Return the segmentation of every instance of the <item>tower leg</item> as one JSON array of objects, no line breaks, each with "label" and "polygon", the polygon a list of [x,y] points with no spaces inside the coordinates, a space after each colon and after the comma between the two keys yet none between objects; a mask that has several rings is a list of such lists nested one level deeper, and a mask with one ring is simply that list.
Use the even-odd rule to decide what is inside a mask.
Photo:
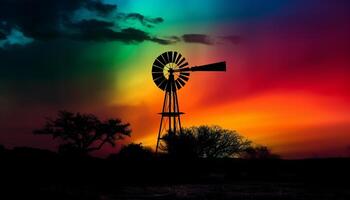
[{"label": "tower leg", "polygon": [[[180,110],[179,107],[177,95],[177,94],[176,90],[174,94],[176,102],[177,112],[181,112],[178,110]],[[180,117],[182,116],[178,115],[178,120],[179,130],[181,134],[182,132],[181,122]]]},{"label": "tower leg", "polygon": [[[157,139],[156,150],[155,152],[157,153],[158,151],[160,140],[161,139],[162,125],[164,117],[163,115],[162,115],[160,123],[160,125]],[[163,106],[162,111],[163,114],[165,112],[165,108],[168,94],[167,93],[166,91],[164,98]]]},{"label": "tower leg", "polygon": [[[173,93],[172,98],[173,96],[173,110],[175,114],[176,112],[177,114],[178,110],[176,106],[176,99],[177,101],[176,96],[176,90],[174,90]],[[177,128],[177,117],[179,116],[174,116],[173,119],[173,128],[174,134],[176,134]]]}]

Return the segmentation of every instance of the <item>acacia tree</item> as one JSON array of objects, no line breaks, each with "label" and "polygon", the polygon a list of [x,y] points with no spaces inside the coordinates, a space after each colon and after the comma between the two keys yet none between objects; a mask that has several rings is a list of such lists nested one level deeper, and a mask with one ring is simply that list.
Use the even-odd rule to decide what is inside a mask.
[{"label": "acacia tree", "polygon": [[251,146],[251,142],[240,135],[235,131],[224,129],[218,126],[201,126],[197,127],[186,128],[179,133],[168,133],[162,138],[161,149],[169,154],[169,155],[177,157],[185,157],[214,158],[233,157],[237,157],[248,148]]},{"label": "acacia tree", "polygon": [[126,136],[130,136],[131,132],[129,123],[122,123],[122,121],[118,119],[109,119],[105,121],[101,121],[95,116],[91,114],[87,114],[73,113],[65,111],[59,111],[56,119],[47,118],[46,123],[43,128],[34,131],[33,134],[46,135],[51,135],[55,139],[60,139],[64,142],[59,147],[59,152],[74,152],[81,155],[86,155],[92,152],[101,149],[106,143],[114,147],[117,141],[122,139]]}]

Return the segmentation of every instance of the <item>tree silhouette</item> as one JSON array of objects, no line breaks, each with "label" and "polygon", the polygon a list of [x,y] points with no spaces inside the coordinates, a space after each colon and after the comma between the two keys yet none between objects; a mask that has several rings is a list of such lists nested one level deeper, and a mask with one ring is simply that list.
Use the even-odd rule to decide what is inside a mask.
[{"label": "tree silhouette", "polygon": [[59,111],[56,119],[47,118],[46,123],[43,128],[34,131],[33,134],[47,135],[51,135],[55,139],[60,138],[65,142],[59,146],[59,152],[72,152],[76,153],[80,155],[86,155],[92,152],[100,149],[106,144],[113,146],[115,146],[117,140],[121,140],[126,136],[130,136],[131,132],[128,123],[123,123],[118,119],[110,119],[106,121],[101,121],[95,116],[91,114],[87,114],[73,113],[65,111]]},{"label": "tree silhouette", "polygon": [[251,142],[240,135],[235,131],[224,129],[218,126],[200,126],[196,127],[186,128],[181,131],[181,133],[168,133],[163,136],[162,140],[161,149],[169,154],[169,155],[179,157],[188,157],[211,158],[237,157],[248,148],[251,146]]},{"label": "tree silhouette", "polygon": [[161,150],[167,152],[167,153],[170,157],[179,158],[192,158],[199,157],[198,153],[197,152],[196,139],[192,132],[187,129],[183,129],[183,131],[178,133],[169,132],[162,137],[162,142],[161,140],[160,148]]}]

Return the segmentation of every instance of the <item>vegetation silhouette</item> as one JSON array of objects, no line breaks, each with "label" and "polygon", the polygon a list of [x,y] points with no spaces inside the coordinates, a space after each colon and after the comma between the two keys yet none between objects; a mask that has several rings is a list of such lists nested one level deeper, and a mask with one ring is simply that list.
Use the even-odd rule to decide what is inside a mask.
[{"label": "vegetation silhouette", "polygon": [[60,138],[63,142],[59,147],[59,152],[65,154],[85,156],[94,151],[100,150],[104,145],[108,144],[115,147],[117,141],[122,139],[126,136],[130,136],[131,132],[130,125],[129,123],[124,123],[119,119],[109,119],[105,121],[101,121],[94,114],[86,114],[74,113],[66,111],[59,111],[56,119],[47,118],[46,123],[43,128],[33,131],[34,134],[43,135],[51,135],[55,139]]},{"label": "vegetation silhouette", "polygon": [[268,147],[260,145],[256,146],[252,146],[247,148],[242,154],[242,158],[247,159],[257,159],[261,160],[272,159],[280,159],[280,156],[271,152],[271,151]]},{"label": "vegetation silhouette", "polygon": [[[60,146],[60,153],[65,149],[65,154],[28,147],[16,147],[9,150],[0,144],[0,161],[2,168],[0,175],[6,187],[2,189],[15,199],[137,199],[248,199],[305,199],[349,199],[350,195],[346,183],[350,177],[349,169],[350,165],[350,159],[346,158],[291,160],[280,159],[265,146],[259,146],[234,131],[229,130],[216,126],[203,126],[186,128],[180,133],[168,133],[162,140],[162,152],[155,153],[149,148],[145,147],[140,143],[133,143],[123,146],[118,153],[110,155],[108,159],[94,157],[88,154],[107,144],[115,145],[116,141],[130,135],[129,125],[118,120],[113,123],[109,120],[101,122],[95,115],[84,114],[61,111],[54,120],[48,119],[46,125],[41,129],[34,131],[35,134],[51,135],[56,139],[60,139],[64,142]],[[77,153],[85,156],[77,157],[70,157]]]},{"label": "vegetation silhouette", "polygon": [[211,159],[220,158],[237,158],[248,149],[252,148],[252,142],[246,139],[235,131],[224,129],[218,126],[209,126],[204,125],[196,127],[185,128],[180,132],[175,133],[169,132],[163,136],[160,149],[167,153],[170,156],[178,158],[207,158]]},{"label": "vegetation silhouette", "polygon": [[143,143],[135,144],[137,143],[132,143],[122,147],[120,151],[116,154],[111,154],[108,158],[108,159],[112,159],[133,161],[138,161],[151,160],[153,157],[154,159],[154,153],[151,148],[145,147],[141,144]]}]

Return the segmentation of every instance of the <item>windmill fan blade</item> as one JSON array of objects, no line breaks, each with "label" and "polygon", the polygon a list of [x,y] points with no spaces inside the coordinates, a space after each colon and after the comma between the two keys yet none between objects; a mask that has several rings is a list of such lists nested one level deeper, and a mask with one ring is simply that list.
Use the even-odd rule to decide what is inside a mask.
[{"label": "windmill fan blade", "polygon": [[168,55],[167,57],[167,52],[164,53],[160,55],[162,56],[159,57],[162,57],[164,61],[163,64],[164,62],[163,66],[165,66],[168,62],[169,64]]},{"label": "windmill fan blade", "polygon": [[164,65],[160,59],[158,59],[160,58],[156,59],[153,65],[153,66],[157,66],[158,67],[163,68]]},{"label": "windmill fan blade", "polygon": [[161,73],[152,73],[152,76],[154,80],[160,78],[158,77],[163,77],[163,74]]},{"label": "windmill fan blade", "polygon": [[154,83],[159,87],[160,84],[161,86],[161,83],[165,80],[162,78],[156,78],[158,79],[154,79]]},{"label": "windmill fan blade", "polygon": [[177,63],[175,64],[180,65],[185,61],[185,58],[183,58]]},{"label": "windmill fan blade", "polygon": [[179,89],[182,87],[180,83],[179,82],[179,81],[174,82],[176,83],[176,88]]},{"label": "windmill fan blade", "polygon": [[173,57],[171,56],[173,56],[171,51],[169,51],[168,53],[167,51],[168,58],[168,62],[171,63],[173,59]]},{"label": "windmill fan blade", "polygon": [[179,52],[177,59],[176,57],[175,63],[178,64],[179,61],[182,56]]},{"label": "windmill fan blade", "polygon": [[155,81],[159,79],[164,79],[164,78],[163,74],[159,73],[152,73],[153,80]]},{"label": "windmill fan blade", "polygon": [[156,65],[153,65],[152,69],[152,73],[157,72],[163,72],[163,68],[160,67]]},{"label": "windmill fan blade", "polygon": [[186,63],[185,63],[178,67],[180,68],[180,69],[188,65],[187,61]]},{"label": "windmill fan blade", "polygon": [[185,81],[188,81],[189,80],[188,76],[185,76],[181,74],[178,76]]},{"label": "windmill fan blade", "polygon": [[173,52],[173,59],[172,61],[174,64],[177,57],[178,53],[176,52],[177,51]]},{"label": "windmill fan blade", "polygon": [[[178,78],[177,80],[183,87],[185,84],[185,82],[180,78]],[[185,79],[185,81],[186,81],[186,80]]]}]

